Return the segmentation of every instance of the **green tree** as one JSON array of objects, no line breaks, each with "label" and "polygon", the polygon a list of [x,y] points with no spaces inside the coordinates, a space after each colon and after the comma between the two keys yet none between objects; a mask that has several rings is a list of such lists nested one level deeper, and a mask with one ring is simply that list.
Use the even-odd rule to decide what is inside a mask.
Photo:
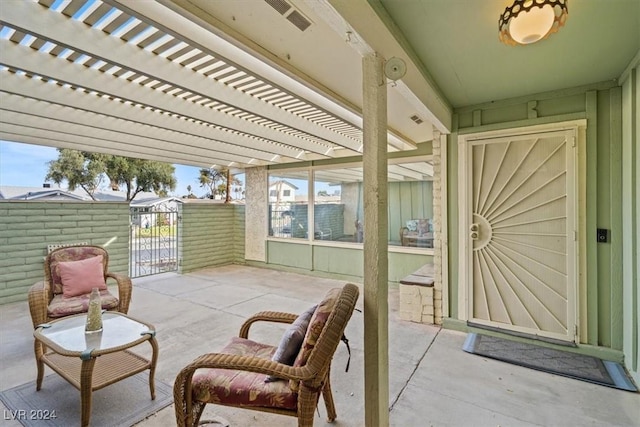
[{"label": "green tree", "polygon": [[199,172],[199,179],[200,187],[205,187],[209,189],[209,193],[208,197],[213,199],[218,192],[218,181],[224,182],[226,175],[224,171],[211,168],[207,169],[203,168]]},{"label": "green tree", "polygon": [[160,162],[95,153],[66,149],[58,149],[59,155],[57,160],[49,162],[49,169],[46,178],[51,180],[58,184],[67,179],[69,189],[73,190],[77,187],[83,188],[91,198],[95,201],[95,192],[105,180],[105,176],[109,178],[111,188],[116,191],[122,186],[126,187],[127,201],[133,200],[137,194],[143,191],[153,191],[160,196],[166,196],[169,190],[174,190],[176,183],[174,173],[175,169],[172,165]]},{"label": "green tree", "polygon": [[51,180],[59,185],[65,180],[67,181],[69,190],[73,191],[78,187],[82,188],[94,201],[95,199],[94,194],[104,180],[104,175],[106,155],[99,154],[67,149],[58,149],[58,159],[48,162],[49,167],[45,180]]},{"label": "green tree", "polygon": [[241,185],[240,181],[232,175],[229,168],[212,169],[214,168],[206,169],[202,168],[200,171],[199,181],[201,187],[208,187],[209,191],[209,195],[206,197],[215,198],[215,195],[225,195],[225,203],[229,203],[231,199],[231,185]]},{"label": "green tree", "polygon": [[176,180],[174,175],[175,169],[171,164],[161,162],[115,156],[111,156],[107,159],[105,172],[111,182],[112,189],[116,189],[124,186],[127,193],[127,201],[133,200],[137,194],[144,191],[147,192],[152,191],[161,197],[167,196],[168,192],[175,189],[176,184]]}]

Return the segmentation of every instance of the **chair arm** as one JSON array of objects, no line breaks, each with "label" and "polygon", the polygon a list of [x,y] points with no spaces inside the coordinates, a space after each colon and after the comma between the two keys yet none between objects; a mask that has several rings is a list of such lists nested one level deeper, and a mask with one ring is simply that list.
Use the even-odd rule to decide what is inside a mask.
[{"label": "chair arm", "polygon": [[128,313],[132,292],[132,283],[130,278],[126,275],[108,272],[105,277],[114,279],[117,283],[118,287],[118,298],[119,302],[118,311],[124,314]]},{"label": "chair arm", "polygon": [[263,321],[281,323],[286,323],[288,324],[292,323],[297,319],[298,315],[290,313],[270,311],[263,311],[255,314],[246,320],[241,327],[238,337],[248,339],[249,331],[252,324],[259,321]]},{"label": "chair arm", "polygon": [[210,353],[199,356],[182,370],[193,372],[198,369],[205,368],[229,369],[253,372],[276,376],[282,378],[297,381],[302,381],[312,379],[316,373],[306,366],[295,367],[268,359],[254,356],[239,355],[216,353]]},{"label": "chair arm", "polygon": [[34,329],[39,325],[47,322],[48,317],[47,314],[47,309],[50,298],[49,295],[50,290],[48,286],[45,286],[45,281],[39,281],[30,287],[28,294],[28,300],[30,312]]}]

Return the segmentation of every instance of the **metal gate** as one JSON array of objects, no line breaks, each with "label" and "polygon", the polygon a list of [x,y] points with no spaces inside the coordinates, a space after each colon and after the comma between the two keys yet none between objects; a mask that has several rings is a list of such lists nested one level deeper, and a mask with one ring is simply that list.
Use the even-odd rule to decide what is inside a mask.
[{"label": "metal gate", "polygon": [[130,277],[134,278],[178,270],[179,250],[178,242],[180,223],[180,217],[178,208],[165,207],[161,209],[152,207],[130,207],[130,214],[130,246]]}]

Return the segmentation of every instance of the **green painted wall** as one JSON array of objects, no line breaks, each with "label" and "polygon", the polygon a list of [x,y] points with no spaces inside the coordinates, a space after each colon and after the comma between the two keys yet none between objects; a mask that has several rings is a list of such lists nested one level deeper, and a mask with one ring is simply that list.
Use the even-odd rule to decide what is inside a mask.
[{"label": "green painted wall", "polygon": [[[287,268],[317,272],[329,277],[334,276],[339,277],[362,278],[364,261],[362,248],[338,247],[334,246],[314,245],[306,243],[293,243],[277,241],[267,241],[267,264],[281,266]],[[389,252],[389,282],[396,282],[425,264],[433,262],[433,255],[393,252]]]},{"label": "green painted wall", "polygon": [[[621,137],[621,88],[612,82],[535,95],[462,108],[455,110],[453,132],[448,139],[448,222],[453,225],[449,228],[450,316],[458,319],[458,287],[467,285],[460,282],[458,271],[458,230],[455,224],[459,223],[458,196],[458,179],[462,172],[458,170],[458,135],[462,134],[582,119],[587,119],[586,152],[586,213],[586,241],[579,243],[580,249],[586,251],[586,277],[580,279],[585,281],[587,292],[587,311],[579,314],[586,317],[587,330],[585,343],[622,351],[622,308],[622,221],[621,164],[622,160]],[[606,243],[596,243],[596,228],[606,228],[610,230],[610,241]]]},{"label": "green painted wall", "polygon": [[52,244],[83,242],[106,247],[109,253],[109,270],[116,273],[128,274],[129,252],[129,205],[124,203],[90,202],[49,202],[0,201],[0,291],[0,304],[26,300],[29,287],[44,278],[43,259],[46,254],[47,245]]},{"label": "green painted wall", "polygon": [[622,239],[623,243],[622,256],[622,275],[623,289],[622,293],[623,307],[622,313],[623,319],[623,349],[627,368],[635,379],[636,383],[640,384],[640,252],[639,246],[640,240],[640,87],[640,62],[636,64],[622,83],[622,184]]},{"label": "green painted wall", "polygon": [[[106,247],[110,255],[109,271],[128,275],[129,267],[129,241],[130,219],[129,205],[125,203],[93,202],[48,202],[0,201],[0,304],[26,300],[29,287],[43,278],[43,258],[48,244],[83,242]],[[201,268],[244,262],[245,235],[244,231],[245,209],[242,205],[184,203],[182,208],[181,241],[181,272],[187,272]]]},{"label": "green painted wall", "polygon": [[184,203],[182,207],[181,264],[180,271],[187,273],[202,268],[244,262],[244,206],[229,204],[195,203]]}]

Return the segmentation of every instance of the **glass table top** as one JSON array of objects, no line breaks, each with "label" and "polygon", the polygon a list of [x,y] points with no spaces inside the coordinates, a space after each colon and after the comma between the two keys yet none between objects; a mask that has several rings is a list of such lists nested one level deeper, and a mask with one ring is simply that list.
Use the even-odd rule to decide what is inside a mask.
[{"label": "glass table top", "polygon": [[144,341],[145,332],[155,330],[150,326],[115,312],[105,312],[102,316],[103,330],[98,332],[85,333],[86,314],[69,317],[49,323],[50,327],[38,327],[33,335],[47,345],[59,348],[69,352],[82,352],[87,349],[100,350],[105,350],[116,347],[126,346],[140,340]]}]

